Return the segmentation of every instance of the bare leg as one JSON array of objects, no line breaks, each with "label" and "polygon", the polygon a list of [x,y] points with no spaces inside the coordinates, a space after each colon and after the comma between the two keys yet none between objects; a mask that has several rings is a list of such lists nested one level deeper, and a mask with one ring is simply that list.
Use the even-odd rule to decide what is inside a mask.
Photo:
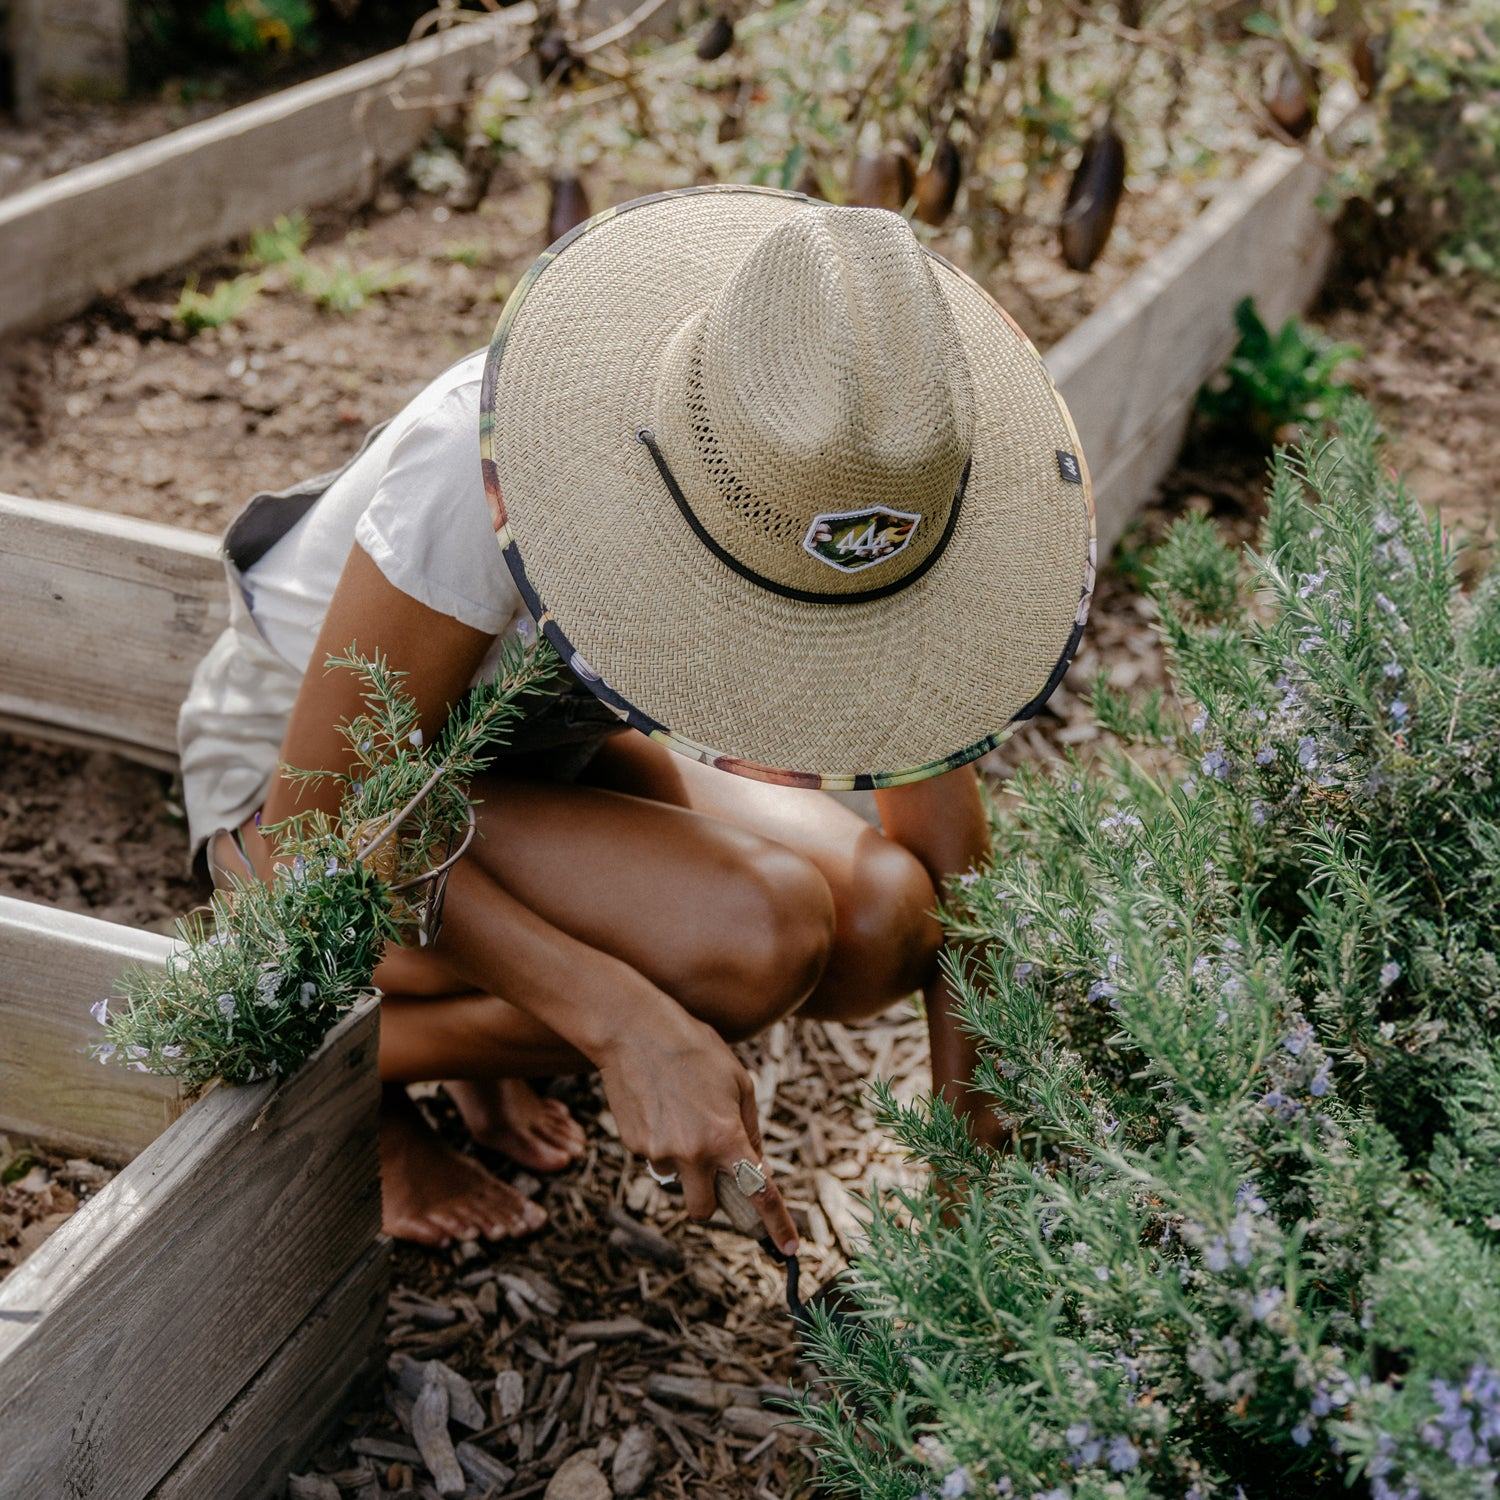
[{"label": "bare leg", "polygon": [[[767,787],[681,760],[635,735],[621,735],[605,748],[592,787],[519,782],[491,775],[478,788],[481,838],[470,858],[483,873],[548,922],[633,966],[730,1039],[752,1034],[800,1004],[809,1014],[846,1019],[872,1014],[930,980],[939,933],[930,915],[934,890],[920,862],[822,794]],[[381,1072],[390,1081],[443,1077],[481,1140],[516,1136],[517,1097],[502,1081],[582,1069],[587,1062],[526,1012],[498,997],[463,992],[456,976],[431,954],[392,953],[376,978],[384,990]],[[578,1150],[578,1138],[539,1122],[532,1130],[560,1155]]]}]

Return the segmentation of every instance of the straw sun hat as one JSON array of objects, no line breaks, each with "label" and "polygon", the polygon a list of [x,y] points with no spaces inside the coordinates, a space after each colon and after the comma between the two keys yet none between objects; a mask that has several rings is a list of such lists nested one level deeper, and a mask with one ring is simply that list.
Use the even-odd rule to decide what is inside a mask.
[{"label": "straw sun hat", "polygon": [[484,476],[502,553],[533,616],[577,676],[630,723],[681,753],[760,780],[837,789],[892,785],[934,775],[980,756],[1038,708],[1060,680],[1082,631],[1093,581],[1093,517],[1087,472],[1071,420],[1034,347],[976,283],[921,246],[903,217],[878,209],[835,208],[794,194],[752,187],[711,187],[652,195],[599,214],[549,247],[510,295],[488,354],[481,421]]}]

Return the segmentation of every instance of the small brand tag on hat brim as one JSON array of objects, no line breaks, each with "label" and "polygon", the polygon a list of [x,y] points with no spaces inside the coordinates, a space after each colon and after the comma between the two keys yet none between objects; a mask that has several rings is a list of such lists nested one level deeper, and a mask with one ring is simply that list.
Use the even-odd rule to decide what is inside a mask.
[{"label": "small brand tag on hat brim", "polygon": [[858,572],[890,560],[906,548],[915,532],[921,516],[878,507],[858,510],[820,514],[814,517],[803,540],[803,547],[813,557],[838,571],[849,573]]},{"label": "small brand tag on hat brim", "polygon": [[1082,475],[1080,463],[1076,455],[1065,450],[1056,450],[1056,456],[1060,476],[1065,483],[1082,484]]}]

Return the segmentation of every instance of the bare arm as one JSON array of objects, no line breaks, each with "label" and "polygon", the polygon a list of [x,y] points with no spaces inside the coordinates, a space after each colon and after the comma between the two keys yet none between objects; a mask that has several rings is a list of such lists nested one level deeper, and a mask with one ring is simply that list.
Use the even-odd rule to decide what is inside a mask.
[{"label": "bare arm", "polygon": [[[718,1036],[635,969],[549,923],[468,862],[461,861],[450,878],[437,950],[478,990],[506,997],[598,1065],[624,1141],[631,1149],[682,1170],[690,1211],[700,1218],[713,1213],[713,1166],[761,1153],[752,1086],[739,1063]],[[474,677],[492,638],[428,608],[392,585],[362,548],[353,546],[329,607],[282,745],[282,764],[346,772],[352,760],[337,725],[362,710],[358,681],[350,673],[322,671],[320,663],[351,648],[384,654],[392,668],[408,673],[404,685],[415,701],[423,734],[431,741]],[[340,788],[331,780],[300,788],[278,775],[267,797],[263,816],[269,824],[300,810],[336,811]],[[795,1232],[773,1185],[754,1201],[778,1245],[795,1244]],[[270,849],[256,839],[250,852],[263,878],[270,872]],[[662,1089],[663,1077],[677,1079],[681,1087]]]}]

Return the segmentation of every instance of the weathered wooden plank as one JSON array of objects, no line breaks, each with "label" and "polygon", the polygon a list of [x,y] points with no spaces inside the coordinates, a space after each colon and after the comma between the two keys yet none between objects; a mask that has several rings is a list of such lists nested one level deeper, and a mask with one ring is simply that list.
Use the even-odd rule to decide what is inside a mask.
[{"label": "weathered wooden plank", "polygon": [[377,1344],[382,1326],[389,1275],[389,1246],[383,1239],[369,1250],[190,1449],[152,1493],[153,1500],[269,1500],[282,1494],[286,1477],[334,1421]]},{"label": "weathered wooden plank", "polygon": [[438,117],[444,100],[454,100],[509,52],[531,12],[530,5],[481,19],[304,83],[36,184],[0,202],[0,335],[72,314],[97,295],[167,269],[202,250],[224,244],[283,213],[372,192],[381,175],[418,147]]},{"label": "weathered wooden plank", "polygon": [[[1233,343],[1232,309],[1242,296],[1252,295],[1273,324],[1308,305],[1322,282],[1332,242],[1317,203],[1325,178],[1318,164],[1298,150],[1273,144],[1265,149],[1246,173],[1093,313],[1047,352],[1045,360],[1072,413],[1094,481],[1101,558],[1106,557],[1130,519],[1172,463],[1199,387],[1221,367]],[[1324,113],[1335,126],[1352,106],[1352,97],[1335,93]]]},{"label": "weathered wooden plank", "polygon": [[[202,250],[221,246],[287,212],[371,196],[382,175],[406,159],[475,84],[511,60],[526,71],[525,39],[536,9],[526,0],[492,16],[474,16],[457,26],[64,173],[0,200],[0,336],[68,316],[97,296],[179,265]],[[583,31],[595,35],[632,11],[628,0],[582,0]],[[675,24],[676,6],[663,6],[645,19],[641,34],[661,35]]]},{"label": "weathered wooden plank", "polygon": [[290,1080],[245,1087],[218,1087],[197,1102],[0,1286],[0,1494],[50,1500],[142,1500],[377,1239],[380,1206],[376,1134],[378,1099],[376,1006],[368,1001],[335,1030],[318,1054]]},{"label": "weathered wooden plank", "polygon": [[196,665],[226,621],[228,600],[216,539],[169,526],[57,502],[0,496],[0,716],[20,728],[59,726],[75,736],[139,749],[159,761],[175,755],[177,713]]},{"label": "weathered wooden plank", "polygon": [[172,945],[166,937],[0,895],[0,1130],[106,1161],[123,1163],[152,1142],[183,1112],[181,1092],[173,1081],[96,1064],[85,1050],[102,1035],[87,1006],[111,990],[123,968],[131,964],[161,964]]}]

